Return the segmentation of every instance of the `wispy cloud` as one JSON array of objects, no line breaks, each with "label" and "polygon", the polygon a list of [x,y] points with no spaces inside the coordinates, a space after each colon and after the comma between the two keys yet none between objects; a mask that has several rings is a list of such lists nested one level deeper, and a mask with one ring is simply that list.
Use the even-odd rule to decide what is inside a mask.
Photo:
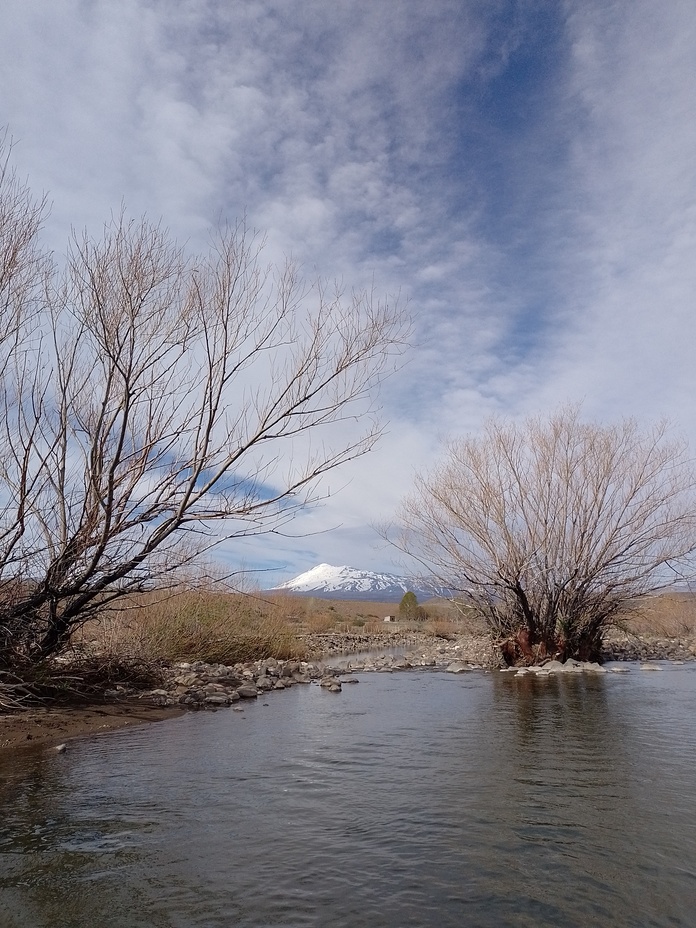
[{"label": "wispy cloud", "polygon": [[4,0],[0,33],[0,119],[18,140],[14,159],[36,189],[49,191],[54,204],[46,236],[60,250],[71,225],[97,227],[123,199],[131,211],[161,215],[176,235],[197,247],[218,219],[247,213],[249,223],[267,232],[269,258],[292,254],[308,273],[342,279],[346,288],[372,286],[408,299],[415,323],[414,347],[403,370],[384,385],[383,396],[391,425],[379,450],[336,477],[342,488],[324,507],[298,520],[298,532],[343,528],[297,541],[250,542],[245,561],[285,563],[289,574],[326,560],[388,568],[389,553],[372,548],[371,520],[390,513],[417,468],[432,460],[444,434],[477,429],[488,413],[542,411],[565,400],[583,399],[587,413],[600,417],[669,415],[696,439],[692,408],[696,213],[696,37],[692,5],[682,0],[658,8],[645,0],[516,3],[341,0],[253,0],[235,5],[217,0],[121,0]]}]

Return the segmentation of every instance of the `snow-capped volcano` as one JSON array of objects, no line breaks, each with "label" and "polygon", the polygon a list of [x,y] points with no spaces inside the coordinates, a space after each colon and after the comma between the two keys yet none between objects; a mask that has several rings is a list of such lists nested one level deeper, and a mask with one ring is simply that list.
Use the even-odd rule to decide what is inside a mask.
[{"label": "snow-capped volcano", "polygon": [[321,564],[281,585],[278,589],[325,598],[348,599],[374,599],[388,601],[399,599],[409,590],[427,596],[432,595],[419,589],[415,583],[407,578],[385,573],[381,573],[344,566],[339,567],[326,564]]}]

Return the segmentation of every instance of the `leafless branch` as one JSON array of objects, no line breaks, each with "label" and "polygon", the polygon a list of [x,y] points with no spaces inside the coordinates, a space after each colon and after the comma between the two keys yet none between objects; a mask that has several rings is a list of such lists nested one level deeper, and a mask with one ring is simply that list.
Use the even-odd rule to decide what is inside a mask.
[{"label": "leafless branch", "polygon": [[500,641],[515,637],[516,659],[555,653],[568,656],[598,656],[603,630],[630,602],[672,584],[690,562],[696,547],[696,506],[694,476],[684,443],[669,439],[665,422],[644,433],[633,419],[608,427],[583,422],[576,406],[556,412],[548,421],[533,419],[520,426],[491,420],[480,437],[452,441],[443,462],[417,480],[415,490],[402,507],[400,534],[394,540],[443,585],[484,616]]},{"label": "leafless branch", "polygon": [[[220,229],[207,256],[188,256],[159,225],[116,215],[97,241],[86,234],[74,236],[61,274],[50,268],[34,244],[45,205],[35,205],[6,164],[0,173],[0,290],[7,319],[0,420],[0,582],[7,594],[0,603],[0,658],[12,648],[45,655],[60,647],[73,629],[114,598],[176,577],[181,568],[222,540],[275,530],[316,499],[319,477],[370,450],[380,435],[374,389],[403,343],[407,325],[397,308],[364,291],[347,296],[301,280],[295,267],[267,268],[261,264],[263,241],[240,224]],[[344,427],[349,420],[362,423],[361,434]]]}]

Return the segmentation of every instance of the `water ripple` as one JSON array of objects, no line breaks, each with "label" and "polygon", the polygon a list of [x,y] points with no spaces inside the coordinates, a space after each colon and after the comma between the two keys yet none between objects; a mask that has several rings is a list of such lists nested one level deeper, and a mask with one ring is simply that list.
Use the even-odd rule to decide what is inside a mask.
[{"label": "water ripple", "polygon": [[77,743],[66,756],[41,755],[15,770],[3,793],[0,848],[0,925],[10,928],[97,925],[105,928],[255,926],[497,926],[692,926],[696,898],[696,671],[666,670],[662,673],[536,681],[501,675],[454,676],[411,673],[367,676],[336,699],[311,686],[274,694],[272,711],[256,704],[239,713],[199,715]]}]

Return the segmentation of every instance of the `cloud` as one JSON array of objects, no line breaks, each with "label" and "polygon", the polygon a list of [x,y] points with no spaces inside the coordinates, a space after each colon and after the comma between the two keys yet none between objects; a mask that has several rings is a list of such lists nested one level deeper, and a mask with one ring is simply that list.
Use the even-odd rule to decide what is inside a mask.
[{"label": "cloud", "polygon": [[696,210],[695,28],[691,3],[680,0],[658,9],[646,0],[557,4],[541,0],[523,4],[352,0],[249,0],[241,5],[214,0],[121,0],[5,0],[0,49],[0,119],[18,140],[14,160],[36,189],[49,191],[54,203],[46,237],[59,250],[71,226],[96,228],[123,199],[132,212],[161,216],[177,236],[198,248],[217,219],[242,215],[267,234],[269,260],[292,254],[308,274],[341,279],[347,290],[368,286],[408,301],[415,327],[409,363],[382,388],[389,430],[379,451],[345,470],[346,489],[300,522],[311,531],[345,527],[307,543],[278,541],[252,549],[257,560],[287,561],[289,574],[326,559],[388,569],[388,555],[369,551],[369,518],[392,507],[409,485],[414,467],[427,467],[445,435],[478,428],[491,412],[520,415],[582,398],[587,414],[603,418],[669,414],[696,439],[690,398],[694,391],[694,249]]},{"label": "cloud", "polygon": [[696,332],[692,306],[696,274],[693,258],[696,187],[696,96],[692,62],[696,36],[690,4],[678,3],[658,14],[650,3],[602,5],[586,3],[569,18],[571,53],[565,94],[569,120],[574,117],[567,171],[569,184],[563,209],[555,218],[562,247],[557,250],[559,331],[555,338],[548,379],[540,382],[530,398],[543,408],[553,396],[585,397],[588,411],[607,417],[628,413],[648,417],[670,413],[695,435],[689,398],[694,388],[691,354]]}]

